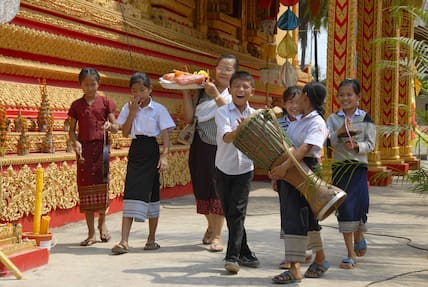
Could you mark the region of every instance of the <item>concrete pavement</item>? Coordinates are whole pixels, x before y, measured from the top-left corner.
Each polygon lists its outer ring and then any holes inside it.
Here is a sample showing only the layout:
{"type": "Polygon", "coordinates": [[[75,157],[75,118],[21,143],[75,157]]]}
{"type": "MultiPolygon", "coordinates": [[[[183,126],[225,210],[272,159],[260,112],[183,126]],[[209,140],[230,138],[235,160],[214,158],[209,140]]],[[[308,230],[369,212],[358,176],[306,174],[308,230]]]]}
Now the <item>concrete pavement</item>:
{"type": "MultiPolygon", "coordinates": [[[[269,182],[253,182],[246,224],[249,245],[261,261],[261,268],[253,269],[243,267],[237,275],[230,275],[223,268],[224,252],[212,253],[207,251],[207,246],[200,244],[205,226],[204,217],[195,214],[194,196],[186,196],[161,202],[161,216],[156,240],[162,247],[157,251],[143,251],[148,228],[147,223],[133,223],[130,239],[130,253],[118,256],[111,255],[110,249],[120,239],[121,213],[110,214],[108,218],[108,225],[113,239],[108,243],[98,243],[89,247],[80,247],[78,243],[86,237],[86,229],[84,221],[74,223],[52,230],[57,244],[51,249],[49,264],[23,273],[24,280],[17,280],[13,277],[0,277],[0,287],[21,287],[82,286],[101,287],[124,286],[128,287],[143,286],[272,286],[271,278],[281,272],[277,267],[283,256],[283,242],[279,238],[279,205],[276,193],[271,190],[269,182]]],[[[327,258],[331,267],[322,279],[305,279],[298,285],[303,287],[316,286],[321,287],[348,286],[352,287],[369,286],[428,286],[428,196],[412,193],[409,185],[395,182],[391,187],[374,187],[370,189],[371,202],[369,218],[369,233],[365,235],[369,248],[366,256],[359,258],[356,268],[352,270],[339,269],[339,262],[346,254],[342,236],[338,233],[336,219],[333,215],[321,222],[327,258]]],[[[223,240],[227,240],[227,231],[224,227],[223,240]]],[[[302,272],[306,271],[307,265],[303,265],[302,272]]]]}

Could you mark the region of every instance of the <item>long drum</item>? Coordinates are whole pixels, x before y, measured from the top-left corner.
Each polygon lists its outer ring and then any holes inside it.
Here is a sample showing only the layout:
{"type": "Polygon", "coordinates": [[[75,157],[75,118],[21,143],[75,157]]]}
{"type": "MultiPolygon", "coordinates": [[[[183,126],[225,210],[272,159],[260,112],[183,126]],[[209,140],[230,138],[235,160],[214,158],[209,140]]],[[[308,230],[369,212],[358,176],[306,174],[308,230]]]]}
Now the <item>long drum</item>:
{"type": "Polygon", "coordinates": [[[289,158],[293,161],[293,166],[288,170],[284,179],[296,188],[304,196],[311,208],[316,218],[321,221],[326,218],[342,204],[346,197],[346,193],[341,189],[325,182],[315,174],[311,170],[304,162],[298,162],[292,153],[293,143],[278,125],[276,117],[272,110],[268,109],[260,109],[244,120],[240,126],[236,137],[233,144],[249,158],[253,160],[256,165],[262,168],[269,170],[279,165],[289,158]]]}

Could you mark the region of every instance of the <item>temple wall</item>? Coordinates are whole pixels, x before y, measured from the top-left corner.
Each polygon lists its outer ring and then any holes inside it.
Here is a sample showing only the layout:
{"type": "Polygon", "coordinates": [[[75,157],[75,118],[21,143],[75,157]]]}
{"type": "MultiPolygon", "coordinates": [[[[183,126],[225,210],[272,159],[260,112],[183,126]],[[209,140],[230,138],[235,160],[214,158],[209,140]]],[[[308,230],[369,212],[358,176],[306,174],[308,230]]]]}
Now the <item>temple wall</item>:
{"type": "MultiPolygon", "coordinates": [[[[117,105],[119,110],[130,98],[128,83],[130,75],[135,71],[145,71],[152,79],[154,99],[167,107],[178,127],[171,135],[172,144],[171,169],[162,175],[162,189],[189,186],[190,178],[187,166],[188,146],[177,145],[176,140],[179,131],[185,124],[182,118],[182,96],[180,91],[163,89],[158,82],[158,78],[165,73],[188,66],[189,71],[206,69],[213,73],[217,57],[224,53],[233,53],[239,58],[242,70],[250,72],[256,80],[256,95],[250,99],[252,106],[261,107],[273,97],[281,97],[283,87],[273,84],[266,85],[260,81],[260,69],[266,65],[261,52],[265,37],[260,31],[260,21],[265,17],[276,16],[277,9],[257,9],[257,1],[189,0],[167,1],[161,0],[133,1],[89,0],[22,0],[19,12],[13,20],[6,24],[0,24],[0,104],[5,110],[8,120],[5,124],[7,132],[3,150],[6,155],[0,158],[2,181],[0,189],[0,221],[5,220],[11,221],[30,214],[34,203],[34,168],[40,164],[45,168],[44,212],[59,209],[68,209],[77,204],[75,177],[74,154],[68,152],[67,125],[67,111],[73,101],[82,96],[77,77],[82,67],[91,66],[97,69],[101,76],[100,94],[110,97],[117,105]],[[48,153],[43,153],[43,146],[48,134],[39,131],[37,119],[42,103],[42,90],[47,94],[46,102],[53,116],[51,141],[54,148],[48,153]],[[23,118],[28,122],[28,131],[25,135],[28,143],[27,155],[18,156],[21,133],[17,130],[19,119],[23,118]],[[269,88],[269,99],[266,99],[265,88],[269,88]]],[[[121,196],[129,140],[119,135],[112,135],[112,146],[111,199],[121,196]]],[[[272,7],[279,6],[279,1],[275,0],[272,7]]]]}

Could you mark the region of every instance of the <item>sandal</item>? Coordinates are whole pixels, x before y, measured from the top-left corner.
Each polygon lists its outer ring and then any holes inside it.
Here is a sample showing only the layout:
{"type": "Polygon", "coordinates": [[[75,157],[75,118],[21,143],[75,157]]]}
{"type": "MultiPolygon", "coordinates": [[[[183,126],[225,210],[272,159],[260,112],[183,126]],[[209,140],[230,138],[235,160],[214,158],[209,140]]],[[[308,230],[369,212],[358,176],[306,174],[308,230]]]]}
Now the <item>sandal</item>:
{"type": "Polygon", "coordinates": [[[328,261],[325,260],[321,265],[315,262],[312,263],[307,270],[304,275],[304,277],[309,278],[319,278],[323,276],[325,272],[329,269],[329,265],[328,261]]]}
{"type": "Polygon", "coordinates": [[[147,242],[144,247],[143,250],[156,250],[160,248],[160,245],[158,243],[154,242],[147,242]]]}
{"type": "Polygon", "coordinates": [[[214,239],[211,244],[209,248],[209,251],[212,252],[219,252],[223,251],[224,248],[220,240],[218,239],[214,239]]]}
{"type": "Polygon", "coordinates": [[[286,284],[297,283],[301,282],[301,280],[300,278],[296,278],[294,274],[289,271],[286,271],[272,278],[272,282],[278,284],[286,284]]]}
{"type": "Polygon", "coordinates": [[[367,251],[367,244],[365,239],[364,238],[359,242],[354,242],[354,250],[357,256],[360,257],[365,255],[367,251]]]}
{"type": "Polygon", "coordinates": [[[111,250],[114,255],[118,255],[126,253],[128,253],[128,246],[125,244],[121,242],[117,244],[111,249],[113,250],[111,250]]]}
{"type": "Polygon", "coordinates": [[[103,232],[102,227],[99,226],[98,229],[99,229],[101,242],[109,242],[111,238],[111,236],[108,231],[109,230],[107,230],[103,232]]]}
{"type": "Polygon", "coordinates": [[[202,242],[205,245],[211,244],[212,240],[212,232],[207,229],[203,237],[202,242]]]}
{"type": "Polygon", "coordinates": [[[340,268],[345,269],[352,269],[354,268],[356,264],[354,260],[351,258],[346,258],[342,260],[340,264],[340,268]]]}
{"type": "Polygon", "coordinates": [[[88,238],[86,239],[81,242],[80,241],[80,246],[90,246],[96,243],[97,242],[96,239],[92,238],[88,238]]]}

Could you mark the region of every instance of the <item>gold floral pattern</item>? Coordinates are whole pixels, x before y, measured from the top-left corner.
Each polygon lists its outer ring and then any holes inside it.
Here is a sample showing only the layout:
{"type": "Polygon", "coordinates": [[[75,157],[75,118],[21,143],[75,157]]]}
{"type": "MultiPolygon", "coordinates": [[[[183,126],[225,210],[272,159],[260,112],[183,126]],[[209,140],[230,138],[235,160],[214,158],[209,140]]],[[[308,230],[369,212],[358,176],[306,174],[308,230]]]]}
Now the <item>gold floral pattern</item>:
{"type": "MultiPolygon", "coordinates": [[[[35,170],[29,166],[39,163],[41,159],[46,159],[47,166],[45,166],[43,195],[42,214],[58,209],[68,209],[77,205],[79,199],[77,191],[76,178],[76,165],[73,152],[68,154],[60,155],[55,154],[48,158],[33,155],[26,159],[27,164],[23,164],[18,156],[12,158],[6,161],[2,160],[3,166],[8,165],[5,170],[1,170],[0,201],[0,221],[14,221],[33,213],[35,200],[35,190],[36,182],[35,170]]],[[[188,158],[188,147],[173,147],[169,159],[169,169],[161,174],[161,188],[173,187],[179,185],[187,185],[190,181],[190,175],[187,164],[188,158]]],[[[112,151],[110,170],[110,198],[113,199],[123,195],[124,183],[126,174],[127,158],[127,150],[121,150],[117,151],[112,151]]]]}

